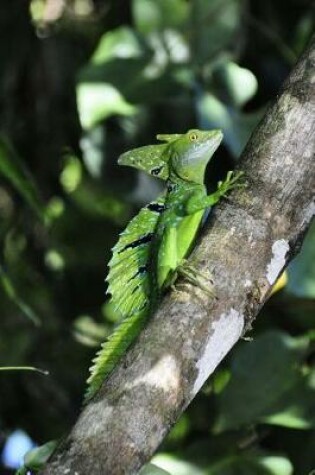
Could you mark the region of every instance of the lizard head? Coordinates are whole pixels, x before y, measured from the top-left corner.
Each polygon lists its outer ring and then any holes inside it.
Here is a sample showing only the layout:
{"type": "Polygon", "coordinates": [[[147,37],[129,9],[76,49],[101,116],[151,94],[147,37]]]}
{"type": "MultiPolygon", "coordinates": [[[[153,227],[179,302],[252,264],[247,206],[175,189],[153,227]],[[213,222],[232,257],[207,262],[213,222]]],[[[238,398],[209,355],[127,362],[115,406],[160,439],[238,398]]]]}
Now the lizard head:
{"type": "Polygon", "coordinates": [[[223,135],[220,130],[204,131],[193,129],[184,134],[161,134],[157,135],[157,139],[166,143],[154,145],[145,146],[128,151],[121,155],[118,160],[118,164],[129,166],[137,169],[142,170],[151,175],[166,180],[169,178],[171,171],[181,178],[185,180],[199,183],[203,183],[205,168],[210,159],[222,140],[223,135]]]}
{"type": "Polygon", "coordinates": [[[179,177],[187,181],[199,183],[203,183],[206,166],[222,141],[223,135],[222,131],[218,129],[207,131],[202,131],[197,129],[193,129],[182,135],[178,138],[171,142],[170,166],[170,170],[174,172],[179,177]]]}

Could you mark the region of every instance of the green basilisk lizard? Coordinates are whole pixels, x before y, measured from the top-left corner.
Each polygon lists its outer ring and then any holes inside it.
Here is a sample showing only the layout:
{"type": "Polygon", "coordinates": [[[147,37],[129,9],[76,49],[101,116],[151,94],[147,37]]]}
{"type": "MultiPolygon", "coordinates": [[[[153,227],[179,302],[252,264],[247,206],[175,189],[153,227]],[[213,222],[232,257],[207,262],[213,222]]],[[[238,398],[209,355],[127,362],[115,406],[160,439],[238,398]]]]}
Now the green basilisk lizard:
{"type": "Polygon", "coordinates": [[[139,333],[148,317],[156,307],[162,292],[173,283],[179,270],[195,284],[199,285],[198,273],[187,264],[185,259],[191,249],[206,209],[214,205],[232,189],[241,186],[238,180],[242,173],[234,174],[229,172],[224,182],[219,182],[217,190],[213,194],[207,195],[204,180],[206,166],[222,140],[224,134],[219,130],[205,131],[191,130],[184,134],[158,135],[157,139],[165,143],[141,147],[127,152],[119,157],[118,163],[136,168],[166,181],[166,189],[160,197],[142,209],[131,221],[121,235],[113,250],[113,254],[109,263],[108,284],[108,291],[111,295],[112,301],[121,314],[121,321],[107,341],[103,343],[93,362],[86,396],[86,400],[90,399],[98,390],[105,379],[139,333]]]}

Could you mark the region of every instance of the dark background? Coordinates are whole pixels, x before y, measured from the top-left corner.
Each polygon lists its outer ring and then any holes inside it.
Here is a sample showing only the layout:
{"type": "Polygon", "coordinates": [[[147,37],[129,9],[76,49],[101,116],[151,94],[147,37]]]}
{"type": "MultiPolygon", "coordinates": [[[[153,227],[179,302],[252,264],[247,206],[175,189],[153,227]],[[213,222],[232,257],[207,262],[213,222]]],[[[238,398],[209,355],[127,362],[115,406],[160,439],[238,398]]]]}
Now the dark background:
{"type": "MultiPolygon", "coordinates": [[[[206,184],[210,188],[233,167],[250,134],[308,42],[313,29],[313,3],[306,0],[111,0],[1,0],[0,8],[0,366],[32,366],[49,371],[49,375],[23,371],[0,371],[0,453],[18,455],[17,430],[24,431],[37,445],[59,437],[68,430],[79,412],[90,362],[98,346],[110,332],[116,316],[105,295],[106,265],[118,234],[142,205],[152,199],[161,190],[161,183],[131,169],[116,167],[117,156],[126,149],[155,142],[156,133],[183,132],[190,128],[223,128],[225,136],[224,143],[209,166],[206,184]]],[[[313,226],[299,256],[289,268],[286,285],[273,296],[262,312],[251,335],[253,341],[238,344],[185,413],[159,451],[159,462],[172,474],[244,474],[307,475],[315,466],[315,373],[314,368],[315,230],[313,226]]],[[[0,473],[14,473],[7,468],[0,462],[0,473]]]]}

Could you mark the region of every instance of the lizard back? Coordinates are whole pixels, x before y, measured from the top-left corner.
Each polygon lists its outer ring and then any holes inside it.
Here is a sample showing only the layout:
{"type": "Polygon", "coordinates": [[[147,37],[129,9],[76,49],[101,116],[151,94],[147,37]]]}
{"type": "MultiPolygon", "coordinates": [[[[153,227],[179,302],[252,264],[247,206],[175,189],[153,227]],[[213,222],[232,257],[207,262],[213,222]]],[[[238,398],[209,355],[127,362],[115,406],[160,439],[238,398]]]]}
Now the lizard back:
{"type": "Polygon", "coordinates": [[[121,357],[136,337],[144,324],[157,297],[158,289],[154,286],[155,280],[150,269],[150,262],[154,235],[160,214],[164,208],[164,195],[142,209],[130,222],[126,228],[120,235],[119,239],[113,250],[113,255],[109,263],[109,272],[107,277],[108,287],[107,293],[111,294],[111,300],[120,315],[120,320],[113,332],[103,344],[93,360],[93,364],[90,370],[90,375],[87,381],[88,385],[85,402],[95,394],[121,357]]]}

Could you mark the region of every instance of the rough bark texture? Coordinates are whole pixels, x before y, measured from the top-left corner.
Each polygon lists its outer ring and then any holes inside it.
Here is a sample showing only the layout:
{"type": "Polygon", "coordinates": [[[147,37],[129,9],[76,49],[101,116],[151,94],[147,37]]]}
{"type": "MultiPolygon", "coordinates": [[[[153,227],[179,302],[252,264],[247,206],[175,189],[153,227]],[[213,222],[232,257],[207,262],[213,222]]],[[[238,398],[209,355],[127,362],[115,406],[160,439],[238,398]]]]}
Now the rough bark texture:
{"type": "Polygon", "coordinates": [[[249,326],[268,296],[270,289],[285,266],[298,250],[315,210],[314,198],[315,180],[314,140],[315,118],[315,39],[291,74],[275,104],[271,107],[253,135],[238,165],[245,172],[248,187],[233,194],[231,198],[217,207],[192,256],[192,260],[201,272],[212,272],[217,299],[211,301],[203,292],[186,283],[178,293],[169,293],[136,342],[103,386],[96,398],[85,407],[72,431],[41,473],[53,475],[72,474],[115,475],[136,473],[143,464],[148,461],[173,424],[226,354],[249,326]]]}

